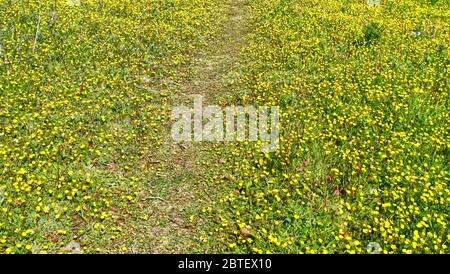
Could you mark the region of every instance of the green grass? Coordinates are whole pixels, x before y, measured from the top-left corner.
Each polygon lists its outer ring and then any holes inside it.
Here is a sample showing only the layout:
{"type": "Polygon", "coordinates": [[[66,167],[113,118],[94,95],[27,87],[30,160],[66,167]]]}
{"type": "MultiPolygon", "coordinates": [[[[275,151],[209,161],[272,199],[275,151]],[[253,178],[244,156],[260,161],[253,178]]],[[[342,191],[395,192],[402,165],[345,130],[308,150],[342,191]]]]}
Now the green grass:
{"type": "Polygon", "coordinates": [[[1,47],[0,72],[0,189],[4,197],[0,206],[0,253],[26,253],[30,252],[59,253],[71,240],[80,243],[84,252],[126,252],[133,246],[127,228],[137,221],[148,219],[145,209],[136,213],[135,208],[143,204],[142,199],[152,195],[145,186],[157,172],[155,154],[164,144],[164,134],[169,118],[168,96],[162,81],[177,77],[178,68],[189,61],[193,50],[204,45],[214,32],[218,11],[214,1],[81,1],[81,6],[70,6],[62,1],[3,1],[0,5],[0,41],[1,47]]]}
{"type": "MultiPolygon", "coordinates": [[[[411,1],[384,1],[380,7],[369,7],[365,1],[295,1],[249,0],[250,32],[242,56],[241,94],[251,105],[281,105],[281,146],[276,153],[260,154],[257,144],[237,145],[224,152],[228,161],[222,172],[234,174],[229,193],[201,217],[206,223],[203,241],[219,252],[256,253],[371,253],[367,248],[371,242],[379,243],[382,253],[448,253],[449,179],[449,113],[448,104],[449,78],[448,1],[439,1],[432,5],[411,1]],[[421,31],[420,35],[412,35],[413,31],[421,31]]],[[[242,103],[243,99],[236,95],[230,102],[242,103]]]]}
{"type": "Polygon", "coordinates": [[[79,245],[83,253],[187,253],[372,253],[371,246],[379,243],[382,253],[449,253],[449,102],[450,78],[449,1],[384,0],[380,6],[370,6],[363,0],[228,0],[195,0],[81,1],[81,6],[69,6],[66,1],[6,0],[0,6],[0,253],[55,253],[72,252],[66,247],[79,245]],[[231,105],[280,106],[281,135],[279,150],[261,154],[260,143],[174,143],[170,137],[170,112],[175,105],[192,103],[193,95],[204,95],[207,104],[231,105]]]}

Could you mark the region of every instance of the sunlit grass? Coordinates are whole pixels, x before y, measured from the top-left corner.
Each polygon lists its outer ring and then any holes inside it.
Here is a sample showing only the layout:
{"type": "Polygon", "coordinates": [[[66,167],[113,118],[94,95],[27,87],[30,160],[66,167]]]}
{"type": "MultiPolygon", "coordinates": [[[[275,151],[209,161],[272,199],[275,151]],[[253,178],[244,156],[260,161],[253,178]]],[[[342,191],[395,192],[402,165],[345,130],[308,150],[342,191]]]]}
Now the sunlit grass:
{"type": "Polygon", "coordinates": [[[243,53],[243,95],[252,105],[280,105],[282,114],[281,124],[282,136],[280,149],[274,153],[262,155],[256,144],[240,145],[227,151],[228,167],[225,172],[233,172],[232,192],[205,212],[204,219],[211,231],[200,239],[218,250],[229,252],[275,253],[371,253],[374,249],[366,250],[370,243],[378,243],[382,253],[449,253],[449,239],[448,229],[450,193],[449,182],[449,68],[450,16],[449,1],[382,1],[381,6],[370,6],[364,1],[295,1],[249,0],[253,29],[243,53]]]}
{"type": "Polygon", "coordinates": [[[79,6],[65,0],[51,1],[7,1],[0,3],[0,189],[2,196],[0,207],[0,253],[49,253],[66,252],[65,248],[72,240],[82,247],[77,252],[128,252],[129,236],[125,234],[130,220],[149,217],[144,214],[130,213],[140,202],[143,181],[156,172],[150,162],[151,153],[161,146],[168,113],[167,94],[150,89],[162,80],[175,77],[175,68],[189,60],[191,51],[203,44],[214,31],[211,21],[217,18],[214,1],[184,0],[107,1],[81,0],[79,6]]]}

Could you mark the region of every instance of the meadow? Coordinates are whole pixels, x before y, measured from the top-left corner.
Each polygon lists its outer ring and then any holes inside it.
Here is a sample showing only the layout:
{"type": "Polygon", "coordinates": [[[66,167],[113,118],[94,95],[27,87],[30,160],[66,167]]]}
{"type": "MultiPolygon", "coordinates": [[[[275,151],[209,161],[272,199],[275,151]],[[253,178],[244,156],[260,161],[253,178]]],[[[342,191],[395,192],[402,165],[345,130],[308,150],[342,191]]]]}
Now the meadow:
{"type": "Polygon", "coordinates": [[[295,1],[249,0],[252,30],[242,54],[243,62],[240,93],[232,100],[257,105],[281,105],[281,131],[280,148],[274,153],[261,154],[258,143],[244,144],[220,154],[228,158],[225,173],[232,171],[233,189],[214,206],[206,209],[205,221],[210,223],[210,233],[199,239],[228,252],[261,253],[449,253],[449,171],[450,1],[382,1],[382,6],[370,6],[364,1],[295,1]]]}
{"type": "MultiPolygon", "coordinates": [[[[0,253],[134,253],[155,251],[136,246],[135,241],[148,241],[161,235],[144,232],[138,228],[176,223],[173,230],[183,230],[179,240],[180,249],[162,249],[188,252],[249,253],[449,253],[450,187],[449,151],[450,147],[449,101],[450,81],[450,0],[383,0],[373,5],[363,0],[81,0],[80,4],[64,0],[5,0],[0,3],[0,253]],[[203,91],[210,101],[222,106],[232,105],[280,106],[280,146],[276,152],[261,153],[262,142],[173,145],[168,136],[171,109],[185,99],[179,90],[203,91]],[[182,189],[196,197],[177,202],[177,215],[152,216],[147,211],[172,206],[174,196],[166,190],[179,183],[196,187],[182,189]],[[201,69],[193,68],[199,55],[206,60],[201,69]],[[208,77],[194,76],[193,70],[208,77]]],[[[171,245],[171,240],[160,244],[171,245]]]]}
{"type": "MultiPolygon", "coordinates": [[[[0,191],[2,195],[0,202],[0,253],[47,253],[65,252],[64,248],[80,247],[79,252],[125,252],[127,248],[120,239],[124,233],[123,224],[130,207],[137,203],[139,188],[137,183],[154,171],[148,155],[161,145],[162,120],[167,117],[167,94],[149,89],[150,82],[161,78],[168,79],[176,74],[174,68],[185,62],[193,49],[202,45],[214,31],[212,20],[217,17],[214,1],[181,0],[167,1],[82,1],[79,6],[65,0],[51,1],[6,1],[0,3],[0,191]],[[69,245],[73,241],[78,244],[69,245]]],[[[149,218],[145,213],[138,218],[149,218]]]]}

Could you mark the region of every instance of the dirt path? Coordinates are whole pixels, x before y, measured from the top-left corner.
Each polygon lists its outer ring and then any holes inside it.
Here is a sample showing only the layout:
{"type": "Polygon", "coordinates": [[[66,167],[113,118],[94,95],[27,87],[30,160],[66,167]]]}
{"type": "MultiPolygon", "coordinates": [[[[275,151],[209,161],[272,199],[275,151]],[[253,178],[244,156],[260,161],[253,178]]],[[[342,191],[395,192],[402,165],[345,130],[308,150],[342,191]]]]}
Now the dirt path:
{"type": "MultiPolygon", "coordinates": [[[[160,152],[156,159],[161,162],[160,175],[149,183],[155,196],[146,201],[146,210],[149,214],[149,220],[140,222],[137,228],[132,252],[157,253],[174,253],[193,252],[195,229],[189,222],[189,216],[196,215],[203,205],[207,204],[216,188],[212,185],[214,178],[210,169],[220,164],[214,152],[215,147],[211,144],[195,142],[191,143],[177,144],[172,141],[169,127],[164,146],[165,150],[160,152]]],[[[174,93],[173,106],[184,104],[192,108],[194,96],[203,95],[203,105],[216,103],[217,95],[231,92],[229,83],[237,73],[239,66],[239,53],[245,38],[246,0],[227,0],[226,7],[228,12],[225,19],[222,23],[221,33],[206,48],[202,48],[191,64],[179,73],[184,76],[175,84],[170,92],[174,93]]],[[[207,252],[207,250],[199,250],[199,252],[207,252]]]]}

